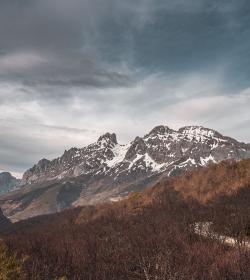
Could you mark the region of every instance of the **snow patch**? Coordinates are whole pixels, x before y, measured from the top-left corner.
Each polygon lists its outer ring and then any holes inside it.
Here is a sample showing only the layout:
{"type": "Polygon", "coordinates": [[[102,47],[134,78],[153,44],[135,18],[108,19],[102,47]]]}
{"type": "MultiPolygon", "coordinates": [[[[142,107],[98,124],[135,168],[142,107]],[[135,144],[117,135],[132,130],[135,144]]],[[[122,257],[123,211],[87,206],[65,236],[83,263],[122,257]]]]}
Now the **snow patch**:
{"type": "Polygon", "coordinates": [[[210,162],[216,163],[216,162],[213,156],[210,154],[209,156],[204,158],[202,157],[200,157],[200,161],[202,166],[204,166],[208,164],[210,162]]]}
{"type": "Polygon", "coordinates": [[[192,165],[196,165],[196,161],[192,158],[189,157],[186,161],[183,162],[179,165],[180,167],[188,165],[190,162],[192,165]]]}
{"type": "Polygon", "coordinates": [[[124,160],[126,154],[130,146],[131,145],[121,145],[117,144],[112,150],[113,154],[114,154],[114,158],[111,160],[106,161],[106,164],[111,168],[120,163],[124,160]]]}

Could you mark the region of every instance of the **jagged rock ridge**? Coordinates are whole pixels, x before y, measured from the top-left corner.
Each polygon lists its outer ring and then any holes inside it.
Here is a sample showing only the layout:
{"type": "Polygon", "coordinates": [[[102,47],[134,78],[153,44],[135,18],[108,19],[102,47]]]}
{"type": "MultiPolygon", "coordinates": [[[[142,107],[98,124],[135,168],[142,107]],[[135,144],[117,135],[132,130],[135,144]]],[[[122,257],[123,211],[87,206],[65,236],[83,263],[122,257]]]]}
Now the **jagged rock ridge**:
{"type": "Polygon", "coordinates": [[[104,174],[115,175],[116,180],[125,172],[130,173],[141,170],[151,173],[158,173],[168,170],[170,176],[176,169],[188,169],[191,167],[203,166],[210,162],[219,162],[219,161],[232,158],[237,160],[250,157],[250,147],[248,144],[240,143],[231,138],[223,136],[216,131],[198,126],[183,127],[177,131],[171,129],[166,126],[159,126],[154,128],[151,132],[143,137],[136,137],[135,140],[128,145],[121,145],[117,143],[116,135],[108,133],[100,137],[97,142],[81,149],[73,148],[66,152],[60,157],[51,161],[44,159],[40,160],[34,167],[25,172],[22,181],[23,185],[51,180],[77,176],[87,174],[104,174]]]}
{"type": "Polygon", "coordinates": [[[223,160],[230,159],[238,160],[250,157],[250,145],[236,141],[213,130],[199,126],[189,126],[174,130],[166,126],[158,126],[143,137],[136,137],[130,144],[121,145],[117,142],[116,135],[107,133],[99,138],[97,142],[81,149],[73,148],[67,151],[60,157],[51,161],[43,159],[25,173],[22,180],[23,188],[13,194],[0,197],[0,203],[6,213],[14,219],[20,219],[39,214],[55,212],[65,208],[78,205],[91,204],[109,200],[113,201],[125,196],[130,192],[141,190],[153,184],[162,176],[173,176],[185,171],[204,166],[210,163],[217,163],[223,160]]]}

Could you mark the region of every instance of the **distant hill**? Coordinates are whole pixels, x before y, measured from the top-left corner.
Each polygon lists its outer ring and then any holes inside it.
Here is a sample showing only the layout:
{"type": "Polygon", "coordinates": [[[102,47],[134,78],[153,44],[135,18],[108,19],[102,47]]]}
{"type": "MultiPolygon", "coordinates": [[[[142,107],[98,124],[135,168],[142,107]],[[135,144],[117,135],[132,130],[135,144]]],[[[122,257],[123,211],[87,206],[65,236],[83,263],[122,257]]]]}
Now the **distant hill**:
{"type": "Polygon", "coordinates": [[[20,184],[20,180],[11,175],[11,173],[7,172],[3,172],[1,173],[0,174],[0,194],[3,194],[13,190],[17,188],[20,184]]]}

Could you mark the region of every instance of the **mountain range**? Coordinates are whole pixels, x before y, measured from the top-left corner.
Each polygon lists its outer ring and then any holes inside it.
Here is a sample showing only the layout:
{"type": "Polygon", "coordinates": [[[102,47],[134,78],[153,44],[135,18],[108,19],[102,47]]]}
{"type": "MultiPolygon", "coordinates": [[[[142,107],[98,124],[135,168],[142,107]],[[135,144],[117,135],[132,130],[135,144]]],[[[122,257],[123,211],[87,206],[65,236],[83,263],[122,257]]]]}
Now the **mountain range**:
{"type": "Polygon", "coordinates": [[[224,136],[214,130],[198,126],[188,126],[175,130],[165,126],[158,126],[142,137],[137,137],[130,143],[125,145],[119,144],[114,133],[107,133],[103,135],[94,143],[82,148],[72,148],[59,157],[53,160],[42,159],[31,168],[24,173],[20,189],[4,195],[0,196],[0,205],[7,216],[14,221],[28,218],[33,216],[61,211],[63,209],[83,205],[96,204],[102,202],[119,200],[132,192],[140,191],[154,184],[160,179],[178,175],[184,172],[229,159],[240,160],[250,157],[250,144],[241,143],[229,137],[224,136]]]}

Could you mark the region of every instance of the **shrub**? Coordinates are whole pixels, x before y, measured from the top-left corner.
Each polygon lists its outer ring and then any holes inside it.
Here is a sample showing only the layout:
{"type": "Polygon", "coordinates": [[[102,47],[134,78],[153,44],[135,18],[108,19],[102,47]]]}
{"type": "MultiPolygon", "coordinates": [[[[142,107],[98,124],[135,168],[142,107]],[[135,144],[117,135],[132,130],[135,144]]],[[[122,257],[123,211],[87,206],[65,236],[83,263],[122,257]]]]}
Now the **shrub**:
{"type": "Polygon", "coordinates": [[[15,256],[10,254],[3,242],[0,239],[0,279],[3,280],[23,279],[22,268],[21,262],[19,262],[15,256]]]}

